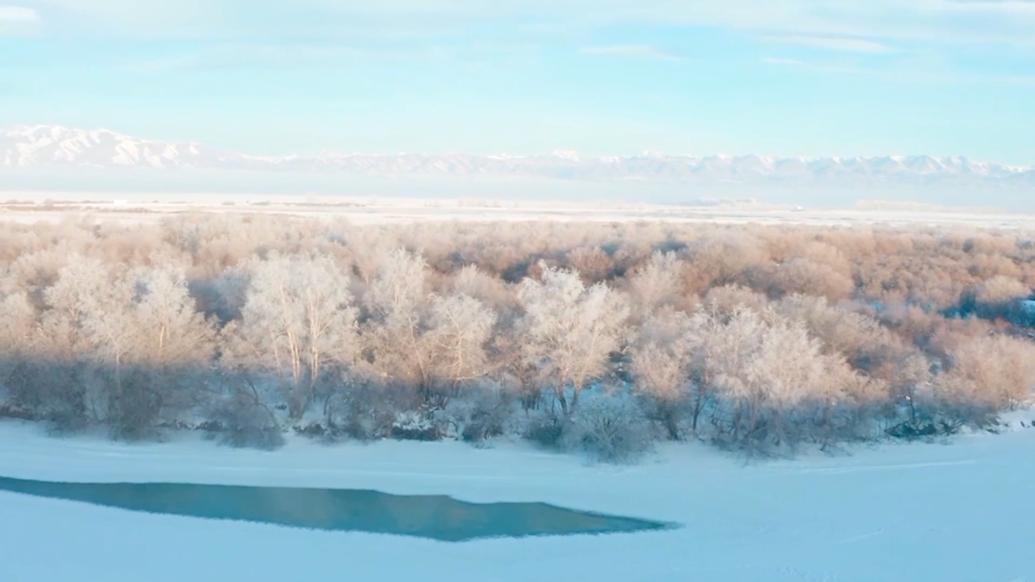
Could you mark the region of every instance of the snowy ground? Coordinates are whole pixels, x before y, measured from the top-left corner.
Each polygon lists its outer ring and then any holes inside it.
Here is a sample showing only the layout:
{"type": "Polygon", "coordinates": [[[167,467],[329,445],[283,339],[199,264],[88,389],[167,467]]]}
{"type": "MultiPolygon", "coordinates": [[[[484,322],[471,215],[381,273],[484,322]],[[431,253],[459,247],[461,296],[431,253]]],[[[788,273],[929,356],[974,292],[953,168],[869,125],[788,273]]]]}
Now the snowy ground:
{"type": "Polygon", "coordinates": [[[149,224],[180,215],[211,214],[237,214],[302,217],[325,220],[344,220],[354,224],[393,224],[455,222],[516,222],[539,221],[572,222],[609,222],[638,221],[645,222],[841,226],[892,226],[1002,229],[1035,231],[1035,214],[1011,213],[990,210],[862,204],[846,209],[801,208],[753,203],[705,205],[652,204],[605,202],[582,203],[557,201],[380,197],[278,197],[223,194],[193,195],[142,195],[116,200],[109,194],[76,194],[60,193],[44,197],[36,193],[9,193],[0,193],[0,222],[28,223],[83,219],[130,224],[149,224]]]}
{"type": "Polygon", "coordinates": [[[794,461],[745,462],[699,445],[666,446],[635,466],[591,465],[575,457],[541,452],[521,444],[500,443],[483,450],[459,443],[386,442],[324,446],[297,438],[276,452],[233,450],[186,436],[161,444],[119,444],[98,437],[50,438],[34,425],[0,421],[0,476],[74,481],[161,481],[372,488],[394,493],[443,493],[471,501],[510,500],[546,501],[570,507],[680,522],[682,529],[632,534],[505,539],[450,543],[383,535],[308,531],[266,525],[143,514],[76,503],[0,493],[0,579],[6,582],[76,580],[149,582],[199,580],[301,581],[306,580],[821,580],[1035,581],[1035,429],[1020,429],[1000,435],[965,435],[947,444],[892,444],[856,449],[846,456],[809,455],[794,461]]]}

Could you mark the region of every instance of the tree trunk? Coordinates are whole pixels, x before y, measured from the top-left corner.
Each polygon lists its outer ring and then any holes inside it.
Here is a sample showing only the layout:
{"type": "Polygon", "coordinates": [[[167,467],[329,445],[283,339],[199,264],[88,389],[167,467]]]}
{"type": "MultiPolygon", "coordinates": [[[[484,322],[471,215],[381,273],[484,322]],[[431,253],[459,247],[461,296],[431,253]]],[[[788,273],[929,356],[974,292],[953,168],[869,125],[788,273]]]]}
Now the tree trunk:
{"type": "Polygon", "coordinates": [[[670,403],[667,402],[662,405],[662,412],[665,426],[671,439],[677,441],[681,440],[678,427],[674,406],[670,403]]]}
{"type": "Polygon", "coordinates": [[[703,394],[701,389],[699,388],[696,395],[692,415],[691,430],[693,435],[696,437],[698,433],[698,425],[699,417],[703,407],[703,394]]]}
{"type": "Polygon", "coordinates": [[[562,414],[565,419],[569,419],[570,413],[568,403],[563,387],[556,388],[556,393],[562,409],[562,414]]]}

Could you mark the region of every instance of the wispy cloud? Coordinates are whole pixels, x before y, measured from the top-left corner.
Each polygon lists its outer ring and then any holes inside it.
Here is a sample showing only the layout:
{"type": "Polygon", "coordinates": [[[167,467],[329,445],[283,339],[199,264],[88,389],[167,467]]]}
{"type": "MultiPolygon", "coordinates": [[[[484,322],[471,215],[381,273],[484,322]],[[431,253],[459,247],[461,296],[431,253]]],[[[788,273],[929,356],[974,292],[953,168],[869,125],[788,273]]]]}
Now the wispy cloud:
{"type": "Polygon", "coordinates": [[[376,2],[329,0],[297,0],[288,7],[235,0],[17,0],[23,6],[43,8],[74,27],[84,24],[122,36],[143,35],[150,38],[218,36],[226,40],[256,39],[275,34],[312,37],[317,34],[353,43],[359,37],[408,33],[431,36],[444,35],[476,25],[502,21],[522,22],[549,30],[582,32],[628,25],[703,26],[738,30],[752,34],[840,39],[826,44],[857,52],[880,50],[875,46],[844,38],[934,42],[941,43],[1031,44],[1035,19],[1035,0],[870,0],[855,3],[836,0],[722,0],[639,0],[633,3],[626,0],[497,0],[489,3],[472,0],[380,0],[376,2]],[[240,14],[253,15],[247,18],[234,17],[240,14]]]}
{"type": "Polygon", "coordinates": [[[801,60],[781,57],[765,57],[761,59],[763,63],[774,65],[787,66],[807,66],[807,63],[801,60]]]}
{"type": "Polygon", "coordinates": [[[375,49],[335,44],[284,44],[226,43],[206,46],[187,51],[151,58],[131,58],[121,64],[125,70],[140,73],[163,73],[180,70],[209,70],[249,68],[287,68],[310,67],[333,68],[347,67],[359,61],[379,60],[384,61],[417,60],[427,61],[449,58],[452,53],[443,47],[422,47],[409,49],[389,48],[375,49]]]}
{"type": "Polygon", "coordinates": [[[39,13],[34,9],[22,6],[8,5],[0,5],[0,36],[14,35],[16,36],[33,33],[37,29],[40,18],[39,13]]]}
{"type": "Polygon", "coordinates": [[[0,5],[0,24],[13,23],[34,23],[39,21],[39,14],[33,9],[21,6],[5,5],[0,5]]]}
{"type": "Polygon", "coordinates": [[[949,9],[966,11],[994,12],[1010,14],[1035,14],[1035,0],[950,0],[947,6],[949,9]]]}
{"type": "Polygon", "coordinates": [[[1020,74],[970,73],[906,70],[899,68],[866,67],[855,63],[806,60],[776,56],[765,56],[759,60],[767,65],[815,73],[860,76],[865,76],[880,80],[899,81],[905,78],[917,83],[961,83],[986,85],[990,83],[1027,86],[1035,84],[1035,75],[1020,74]]]}
{"type": "Polygon", "coordinates": [[[838,36],[799,35],[784,35],[782,36],[768,36],[763,39],[769,43],[789,44],[831,51],[876,54],[893,52],[893,48],[880,42],[865,38],[838,36]]]}
{"type": "Polygon", "coordinates": [[[833,62],[823,62],[773,56],[762,57],[761,61],[766,64],[780,67],[784,67],[819,73],[847,75],[865,75],[880,74],[879,71],[858,66],[853,64],[833,62]]]}
{"type": "Polygon", "coordinates": [[[621,44],[619,45],[614,45],[592,46],[582,47],[579,52],[586,55],[641,58],[657,60],[674,61],[680,61],[684,58],[679,55],[659,48],[651,45],[639,44],[621,44]]]}
{"type": "Polygon", "coordinates": [[[5,4],[0,4],[0,33],[7,31],[20,29],[26,26],[30,26],[39,22],[39,12],[24,6],[13,6],[5,4]]]}

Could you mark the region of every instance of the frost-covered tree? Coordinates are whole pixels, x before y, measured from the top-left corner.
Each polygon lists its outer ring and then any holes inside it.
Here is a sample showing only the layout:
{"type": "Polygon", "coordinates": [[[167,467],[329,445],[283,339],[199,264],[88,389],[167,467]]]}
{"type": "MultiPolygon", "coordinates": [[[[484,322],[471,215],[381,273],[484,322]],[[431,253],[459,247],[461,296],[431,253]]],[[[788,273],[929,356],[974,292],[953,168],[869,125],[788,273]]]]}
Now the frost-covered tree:
{"type": "Polygon", "coordinates": [[[775,311],[788,319],[803,322],[811,334],[823,342],[824,350],[830,353],[841,353],[857,369],[875,377],[890,381],[901,363],[916,351],[889,329],[880,325],[879,321],[872,317],[832,305],[824,298],[796,294],[789,296],[774,304],[775,311]]]}
{"type": "Polygon", "coordinates": [[[769,303],[765,295],[738,285],[726,285],[710,289],[705,295],[703,301],[703,308],[711,315],[720,319],[728,317],[740,309],[749,309],[759,312],[763,311],[769,303]]]}
{"type": "Polygon", "coordinates": [[[56,281],[43,291],[44,310],[41,316],[40,332],[37,337],[38,349],[41,354],[51,358],[73,358],[88,353],[91,349],[84,330],[88,315],[97,311],[97,302],[111,293],[111,275],[108,267],[102,261],[92,258],[71,256],[67,265],[58,270],[56,281]]]}
{"type": "Polygon", "coordinates": [[[637,389],[657,402],[659,415],[671,438],[680,439],[677,410],[681,404],[689,401],[691,406],[691,430],[696,433],[698,421],[705,399],[705,384],[694,379],[695,365],[700,365],[705,336],[706,319],[702,314],[690,316],[684,312],[665,309],[651,315],[637,330],[630,347],[630,367],[637,389]]]}
{"type": "Polygon", "coordinates": [[[851,395],[865,394],[868,382],[851,370],[841,356],[823,353],[821,342],[809,335],[803,323],[789,320],[769,311],[762,313],[747,309],[739,309],[725,322],[715,321],[708,331],[703,369],[704,380],[710,383],[724,404],[720,420],[723,437],[735,443],[784,445],[795,443],[802,427],[824,438],[830,438],[835,428],[833,414],[839,405],[849,403],[851,395]],[[794,414],[803,415],[808,421],[799,425],[794,414]]]}
{"type": "Polygon", "coordinates": [[[935,387],[939,397],[958,411],[972,408],[983,413],[1014,406],[1029,399],[1035,392],[1035,344],[1028,340],[1000,335],[958,339],[948,349],[948,371],[937,379],[935,387]]]}
{"type": "Polygon", "coordinates": [[[486,375],[490,368],[488,346],[496,319],[494,311],[480,300],[461,292],[442,296],[431,293],[426,282],[428,268],[422,256],[398,249],[383,261],[381,269],[367,290],[366,301],[372,316],[366,323],[364,336],[374,369],[383,376],[406,381],[414,385],[426,400],[434,396],[446,399],[461,383],[486,375]]]}
{"type": "Polygon", "coordinates": [[[495,313],[481,302],[467,295],[460,294],[443,297],[436,297],[431,304],[426,335],[433,357],[434,377],[455,389],[460,383],[484,376],[489,372],[491,364],[487,349],[496,319],[495,313]]]}
{"type": "Polygon", "coordinates": [[[62,427],[80,425],[89,420],[102,420],[105,416],[105,395],[111,382],[95,373],[99,356],[96,333],[92,326],[112,289],[112,276],[106,264],[98,259],[72,254],[66,258],[66,263],[56,270],[51,282],[37,291],[40,306],[39,323],[19,339],[22,345],[21,363],[14,368],[9,385],[16,404],[52,418],[62,427]]]}
{"type": "Polygon", "coordinates": [[[480,269],[476,265],[470,264],[461,268],[452,278],[452,288],[455,293],[463,294],[477,299],[490,306],[497,308],[511,307],[514,302],[513,292],[502,280],[480,269]]]}
{"type": "Polygon", "coordinates": [[[28,342],[34,334],[36,323],[36,311],[25,292],[16,292],[0,296],[0,354],[10,357],[22,354],[31,354],[32,350],[28,342]]]}
{"type": "Polygon", "coordinates": [[[426,395],[431,388],[433,377],[433,357],[429,343],[424,336],[427,305],[430,294],[426,281],[427,265],[423,257],[398,248],[382,261],[379,271],[367,290],[365,301],[371,316],[364,324],[364,343],[375,372],[386,379],[391,378],[411,383],[426,395]]]}
{"type": "Polygon", "coordinates": [[[656,251],[650,257],[648,261],[629,278],[629,290],[632,302],[640,317],[646,317],[655,310],[664,306],[682,307],[686,302],[682,294],[683,264],[674,252],[664,252],[656,251]]]}
{"type": "Polygon", "coordinates": [[[1032,288],[1015,278],[1001,275],[997,275],[979,284],[975,290],[975,299],[981,303],[992,304],[1005,302],[1019,298],[1023,299],[1029,297],[1032,292],[1032,288]]]}
{"type": "Polygon", "coordinates": [[[586,287],[576,272],[544,268],[541,282],[531,279],[524,280],[518,292],[518,299],[524,310],[519,326],[522,336],[522,358],[537,371],[542,382],[553,389],[566,417],[577,407],[579,394],[591,380],[601,377],[606,371],[610,355],[620,349],[629,309],[625,298],[601,283],[586,287]],[[571,391],[570,404],[566,392],[571,391]]]}
{"type": "Polygon", "coordinates": [[[250,282],[240,324],[230,332],[235,339],[229,360],[240,366],[272,372],[285,378],[284,395],[288,403],[290,418],[299,419],[314,398],[317,384],[330,364],[351,362],[357,350],[356,313],[349,290],[349,277],[328,258],[320,257],[274,255],[252,265],[250,282]]]}
{"type": "Polygon", "coordinates": [[[141,270],[134,273],[135,289],[132,318],[137,337],[133,346],[134,360],[154,366],[164,366],[190,364],[207,365],[211,359],[214,351],[215,329],[196,309],[195,303],[189,294],[187,282],[183,273],[176,270],[158,267],[141,270]]]}
{"type": "Polygon", "coordinates": [[[0,294],[0,387],[4,386],[17,363],[22,359],[35,357],[30,342],[34,335],[37,323],[35,310],[24,291],[8,294],[0,294]]]}
{"type": "Polygon", "coordinates": [[[491,407],[491,435],[500,430],[517,394],[530,418],[540,415],[550,439],[578,421],[590,387],[604,402],[618,393],[676,433],[697,429],[699,436],[738,446],[871,435],[884,428],[928,429],[983,422],[1030,397],[1035,245],[1017,232],[852,227],[844,228],[657,223],[526,222],[503,230],[495,223],[350,225],[331,221],[219,213],[177,217],[144,227],[94,219],[5,225],[0,234],[0,396],[6,409],[57,420],[63,427],[90,422],[146,429],[164,421],[191,422],[181,405],[245,432],[279,433],[281,404],[298,417],[316,395],[326,396],[324,411],[338,429],[367,437],[391,434],[400,411],[436,419],[467,409],[463,427],[491,407]],[[541,407],[543,392],[567,415],[541,407]],[[491,394],[489,407],[473,404],[478,393],[491,394]]]}
{"type": "Polygon", "coordinates": [[[83,333],[94,353],[102,362],[111,366],[113,371],[115,392],[120,393],[122,388],[122,372],[126,363],[127,355],[136,350],[141,339],[141,331],[136,327],[133,306],[136,289],[135,281],[132,277],[123,276],[117,278],[110,284],[93,292],[93,294],[84,300],[83,333]]]}
{"type": "Polygon", "coordinates": [[[193,371],[203,369],[210,363],[214,348],[215,329],[196,310],[182,273],[168,268],[141,268],[118,276],[102,291],[95,291],[84,306],[83,333],[99,363],[111,372],[111,383],[104,396],[109,421],[120,436],[139,437],[148,433],[165,409],[190,405],[191,395],[185,393],[191,386],[180,381],[197,376],[193,371]]]}

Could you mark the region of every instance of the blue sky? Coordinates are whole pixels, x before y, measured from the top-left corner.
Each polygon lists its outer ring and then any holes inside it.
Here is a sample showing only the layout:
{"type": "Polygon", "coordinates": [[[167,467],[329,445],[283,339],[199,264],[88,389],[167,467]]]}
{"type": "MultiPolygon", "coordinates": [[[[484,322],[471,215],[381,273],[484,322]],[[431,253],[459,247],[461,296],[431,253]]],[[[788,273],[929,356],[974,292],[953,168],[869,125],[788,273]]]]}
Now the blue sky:
{"type": "Polygon", "coordinates": [[[531,153],[570,148],[588,154],[629,154],[647,150],[689,154],[862,155],[928,153],[1024,164],[1035,162],[1035,0],[933,0],[844,2],[670,1],[411,0],[262,2],[238,0],[0,0],[0,124],[57,123],[81,127],[104,127],[156,139],[196,140],[257,153],[313,153],[321,151],[531,153]]]}

